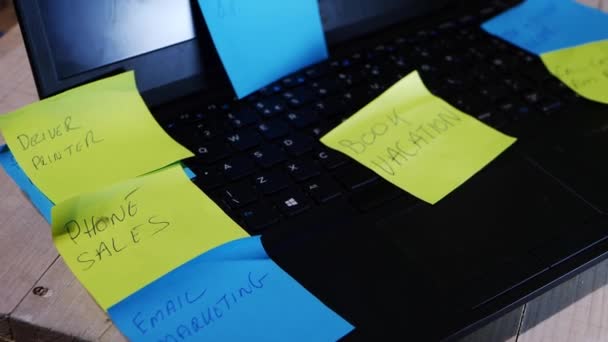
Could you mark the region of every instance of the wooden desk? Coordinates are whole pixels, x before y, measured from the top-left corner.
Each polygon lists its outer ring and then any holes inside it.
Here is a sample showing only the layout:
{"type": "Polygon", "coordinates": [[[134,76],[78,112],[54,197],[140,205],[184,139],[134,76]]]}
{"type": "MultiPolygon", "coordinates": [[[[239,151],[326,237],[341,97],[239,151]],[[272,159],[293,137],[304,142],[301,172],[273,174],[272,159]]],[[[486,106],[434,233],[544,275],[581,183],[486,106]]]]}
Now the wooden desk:
{"type": "MultiPolygon", "coordinates": [[[[51,239],[49,226],[2,170],[0,178],[0,341],[126,341],[71,273],[55,249],[51,239]]],[[[506,315],[464,339],[466,341],[518,341],[522,342],[563,341],[608,341],[608,261],[605,261],[506,315]]],[[[27,59],[19,28],[15,27],[0,39],[0,113],[5,113],[37,100],[35,87],[27,59]]],[[[593,5],[601,6],[599,1],[589,0],[593,5]]],[[[603,6],[608,9],[608,1],[603,6]]],[[[0,144],[4,143],[0,136],[0,144]]]]}

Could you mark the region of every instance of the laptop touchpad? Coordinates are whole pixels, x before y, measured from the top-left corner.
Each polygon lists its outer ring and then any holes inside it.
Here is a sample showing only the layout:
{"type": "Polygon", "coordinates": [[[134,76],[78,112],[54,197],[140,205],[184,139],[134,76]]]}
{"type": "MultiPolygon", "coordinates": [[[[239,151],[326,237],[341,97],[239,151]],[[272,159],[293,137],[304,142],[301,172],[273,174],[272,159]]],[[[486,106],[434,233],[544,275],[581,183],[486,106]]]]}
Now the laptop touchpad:
{"type": "Polygon", "coordinates": [[[540,147],[529,153],[532,160],[536,162],[544,169],[556,177],[596,207],[604,212],[608,212],[608,164],[606,160],[606,151],[608,151],[608,106],[595,105],[592,110],[582,110],[576,112],[578,119],[564,124],[564,127],[551,137],[546,137],[544,146],[540,147]]]}
{"type": "MultiPolygon", "coordinates": [[[[446,301],[456,297],[463,302],[457,304],[471,307],[524,280],[548,267],[543,261],[535,257],[533,252],[554,240],[558,240],[575,232],[585,235],[585,220],[599,216],[598,212],[526,159],[510,149],[487,167],[434,206],[427,205],[410,213],[397,214],[378,223],[377,228],[386,233],[397,247],[411,260],[422,266],[439,291],[445,291],[446,301]]],[[[567,257],[568,251],[563,251],[563,257],[567,257]]]]}

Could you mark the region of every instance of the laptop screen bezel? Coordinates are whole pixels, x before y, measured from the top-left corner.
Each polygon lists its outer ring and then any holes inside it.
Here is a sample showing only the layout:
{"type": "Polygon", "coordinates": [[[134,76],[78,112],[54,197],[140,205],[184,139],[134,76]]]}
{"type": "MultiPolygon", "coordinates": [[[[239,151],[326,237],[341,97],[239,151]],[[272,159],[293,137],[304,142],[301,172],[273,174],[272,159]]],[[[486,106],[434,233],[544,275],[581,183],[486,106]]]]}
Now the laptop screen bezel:
{"type": "MultiPolygon", "coordinates": [[[[178,98],[183,95],[190,94],[203,90],[208,93],[233,94],[227,77],[213,46],[200,11],[196,11],[195,2],[191,3],[198,38],[193,39],[83,72],[63,79],[59,78],[49,41],[46,34],[41,11],[36,0],[16,0],[15,5],[39,96],[45,98],[82,84],[128,70],[135,70],[138,87],[148,105],[155,106],[178,98]]],[[[357,36],[369,33],[394,22],[381,17],[376,17],[325,33],[330,47],[357,36]]],[[[420,6],[411,13],[403,14],[401,20],[418,16],[445,5],[446,0],[414,2],[420,6]]]]}

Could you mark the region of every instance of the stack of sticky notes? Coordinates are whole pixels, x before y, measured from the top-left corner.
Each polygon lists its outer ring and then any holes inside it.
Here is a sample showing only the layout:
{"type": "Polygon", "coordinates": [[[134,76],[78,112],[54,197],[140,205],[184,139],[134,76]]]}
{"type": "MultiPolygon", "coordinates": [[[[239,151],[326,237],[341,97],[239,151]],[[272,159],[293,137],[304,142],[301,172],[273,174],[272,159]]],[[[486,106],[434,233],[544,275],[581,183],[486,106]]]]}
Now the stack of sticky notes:
{"type": "Polygon", "coordinates": [[[54,243],[68,266],[100,306],[108,311],[118,327],[133,341],[168,340],[185,338],[222,340],[249,337],[270,341],[299,340],[337,340],[354,328],[281,270],[266,254],[259,238],[252,238],[191,182],[179,161],[193,154],[166,134],[154,119],[138,93],[133,72],[129,72],[82,86],[28,106],[0,117],[0,129],[8,145],[0,149],[0,164],[51,222],[54,243]]]}
{"type": "Polygon", "coordinates": [[[491,33],[539,56],[549,71],[572,89],[585,98],[608,104],[608,14],[575,2],[574,0],[526,0],[521,4],[502,14],[484,23],[482,28],[491,33]]]}

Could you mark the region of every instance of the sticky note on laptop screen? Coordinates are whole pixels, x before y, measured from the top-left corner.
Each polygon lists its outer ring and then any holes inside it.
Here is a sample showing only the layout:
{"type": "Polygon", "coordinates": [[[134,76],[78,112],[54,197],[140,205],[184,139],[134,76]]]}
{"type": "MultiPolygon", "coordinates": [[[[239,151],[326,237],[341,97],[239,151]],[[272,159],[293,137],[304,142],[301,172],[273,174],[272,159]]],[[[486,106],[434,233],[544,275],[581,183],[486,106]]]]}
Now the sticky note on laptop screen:
{"type": "Polygon", "coordinates": [[[336,341],[352,330],[353,326],[327,307],[293,279],[268,257],[263,248],[259,236],[234,241],[202,255],[178,268],[109,309],[108,313],[118,328],[132,341],[179,341],[183,340],[204,341],[336,341]]]}
{"type": "Polygon", "coordinates": [[[35,185],[55,204],[82,192],[92,191],[121,180],[127,179],[153,171],[179,160],[192,156],[192,153],[169,137],[154,119],[137,91],[133,72],[128,72],[79,87],[58,95],[30,105],[0,117],[0,130],[19,164],[35,185]]]}
{"type": "Polygon", "coordinates": [[[248,235],[188,179],[181,166],[177,164],[143,176],[115,184],[100,191],[81,195],[57,204],[52,211],[52,228],[53,238],[58,250],[72,271],[100,305],[105,309],[178,266],[208,250],[229,241],[248,235]]]}
{"type": "Polygon", "coordinates": [[[343,123],[325,135],[321,140],[324,144],[346,154],[400,188],[425,201],[434,204],[467,180],[513,143],[515,139],[499,132],[455,108],[429,92],[416,71],[402,79],[343,123]]]}
{"type": "Polygon", "coordinates": [[[577,3],[573,0],[526,0],[521,4],[489,20],[482,25],[483,29],[490,33],[506,40],[522,48],[538,55],[547,52],[608,38],[608,15],[596,9],[577,3]]]}
{"type": "Polygon", "coordinates": [[[215,46],[237,96],[241,98],[264,86],[299,69],[327,58],[327,50],[317,0],[286,1],[282,0],[215,0],[211,1],[199,0],[201,10],[215,46]]]}
{"type": "Polygon", "coordinates": [[[588,99],[608,104],[608,40],[600,41],[550,52],[541,55],[541,59],[550,72],[576,92],[582,96],[588,99]]]}

